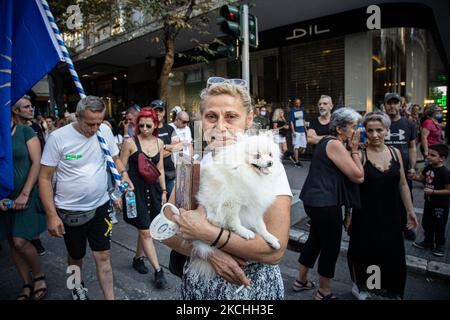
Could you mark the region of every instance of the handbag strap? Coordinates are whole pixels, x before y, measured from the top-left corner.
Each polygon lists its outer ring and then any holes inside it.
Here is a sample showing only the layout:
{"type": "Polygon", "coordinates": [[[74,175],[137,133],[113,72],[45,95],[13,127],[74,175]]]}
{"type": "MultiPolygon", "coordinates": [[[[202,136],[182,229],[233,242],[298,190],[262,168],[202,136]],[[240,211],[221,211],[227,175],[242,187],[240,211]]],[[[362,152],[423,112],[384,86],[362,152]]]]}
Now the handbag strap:
{"type": "Polygon", "coordinates": [[[134,139],[138,152],[142,152],[142,150],[140,142],[138,137],[137,134],[134,138],[134,139]]]}
{"type": "MultiPolygon", "coordinates": [[[[142,150],[142,149],[138,136],[135,136],[134,139],[138,152],[142,153],[148,157],[149,159],[150,157],[145,154],[142,150]]],[[[159,154],[160,150],[158,142],[158,139],[156,139],[155,142],[157,146],[157,151],[159,154]]]]}

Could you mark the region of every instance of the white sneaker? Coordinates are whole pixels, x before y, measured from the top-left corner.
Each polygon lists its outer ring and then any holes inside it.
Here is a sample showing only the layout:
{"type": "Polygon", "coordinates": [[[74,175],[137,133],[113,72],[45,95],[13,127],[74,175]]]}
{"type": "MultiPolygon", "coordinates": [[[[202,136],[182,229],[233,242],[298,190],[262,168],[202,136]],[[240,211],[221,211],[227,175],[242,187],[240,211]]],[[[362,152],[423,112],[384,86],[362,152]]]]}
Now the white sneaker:
{"type": "Polygon", "coordinates": [[[83,286],[85,285],[81,284],[80,287],[74,288],[72,291],[72,296],[73,300],[89,300],[87,293],[88,293],[88,289],[83,286]]]}
{"type": "Polygon", "coordinates": [[[371,298],[370,293],[366,291],[360,290],[357,284],[355,283],[353,283],[352,290],[352,294],[355,295],[353,296],[359,300],[367,300],[371,298]]]}

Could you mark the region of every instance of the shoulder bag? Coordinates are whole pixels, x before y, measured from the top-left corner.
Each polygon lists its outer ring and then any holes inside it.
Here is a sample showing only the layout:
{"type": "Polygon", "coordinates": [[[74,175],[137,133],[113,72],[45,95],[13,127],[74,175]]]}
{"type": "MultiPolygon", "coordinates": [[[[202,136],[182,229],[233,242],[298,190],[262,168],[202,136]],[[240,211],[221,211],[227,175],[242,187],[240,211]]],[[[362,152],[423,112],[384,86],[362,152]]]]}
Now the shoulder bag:
{"type": "Polygon", "coordinates": [[[152,161],[151,158],[147,157],[142,151],[142,150],[138,137],[136,135],[135,139],[135,142],[139,153],[138,154],[138,171],[143,180],[150,184],[153,184],[157,183],[160,175],[160,171],[158,169],[152,161]]]}

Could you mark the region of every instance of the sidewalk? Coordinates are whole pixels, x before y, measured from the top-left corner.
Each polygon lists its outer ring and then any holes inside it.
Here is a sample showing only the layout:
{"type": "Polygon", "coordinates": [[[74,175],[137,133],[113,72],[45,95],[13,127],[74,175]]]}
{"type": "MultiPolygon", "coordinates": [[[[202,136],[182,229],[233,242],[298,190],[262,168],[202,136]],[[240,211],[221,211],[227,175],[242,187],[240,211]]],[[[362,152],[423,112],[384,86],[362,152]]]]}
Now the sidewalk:
{"type": "MultiPolygon", "coordinates": [[[[291,211],[290,246],[300,251],[309,236],[309,228],[306,223],[307,219],[302,203],[298,198],[300,192],[308,173],[310,164],[310,160],[304,160],[302,168],[295,167],[289,162],[284,162],[285,168],[294,197],[291,211]]],[[[450,222],[446,230],[446,236],[447,240],[446,247],[445,256],[441,258],[434,256],[431,251],[423,250],[413,247],[411,241],[405,241],[406,259],[408,271],[410,271],[432,277],[436,277],[450,281],[450,252],[449,248],[450,228],[450,222]]],[[[424,203],[423,194],[423,189],[422,184],[414,182],[413,187],[413,199],[415,211],[420,225],[416,231],[418,241],[423,240],[423,231],[421,224],[424,203]]],[[[344,231],[341,246],[341,254],[347,252],[349,239],[344,231]]],[[[418,163],[419,168],[423,168],[423,163],[418,163]]],[[[447,161],[447,166],[450,167],[450,161],[447,161]]]]}

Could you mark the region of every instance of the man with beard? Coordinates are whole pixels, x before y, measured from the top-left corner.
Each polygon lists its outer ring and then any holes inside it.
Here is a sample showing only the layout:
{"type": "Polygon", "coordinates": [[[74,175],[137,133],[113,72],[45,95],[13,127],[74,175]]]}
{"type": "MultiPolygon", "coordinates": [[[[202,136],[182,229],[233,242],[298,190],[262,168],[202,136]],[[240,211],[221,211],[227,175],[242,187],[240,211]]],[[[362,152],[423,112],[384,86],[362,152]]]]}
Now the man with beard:
{"type": "Polygon", "coordinates": [[[329,128],[329,124],[331,116],[331,111],[333,107],[332,98],[327,95],[321,95],[321,96],[318,102],[319,117],[314,119],[310,122],[309,127],[307,131],[307,142],[315,147],[316,144],[325,136],[330,134],[329,128]]]}
{"type": "MultiPolygon", "coordinates": [[[[411,192],[412,190],[412,179],[415,175],[416,157],[417,157],[416,148],[416,144],[417,132],[414,123],[401,116],[401,98],[399,94],[395,93],[386,93],[384,100],[384,104],[385,110],[391,120],[390,130],[385,139],[385,144],[388,146],[393,146],[400,150],[402,157],[405,174],[411,192]]],[[[416,236],[414,231],[406,229],[406,213],[401,215],[404,219],[405,231],[405,237],[407,240],[414,241],[416,236]]]]}

